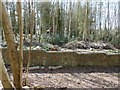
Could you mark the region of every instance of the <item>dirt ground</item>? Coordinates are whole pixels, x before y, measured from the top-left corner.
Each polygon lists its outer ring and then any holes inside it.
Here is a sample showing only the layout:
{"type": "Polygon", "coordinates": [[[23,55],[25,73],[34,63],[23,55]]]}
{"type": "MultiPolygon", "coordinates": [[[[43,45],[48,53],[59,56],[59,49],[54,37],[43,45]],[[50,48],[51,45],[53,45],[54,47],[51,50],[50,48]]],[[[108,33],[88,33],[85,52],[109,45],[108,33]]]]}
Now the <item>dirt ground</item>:
{"type": "MultiPolygon", "coordinates": [[[[118,67],[106,67],[102,68],[98,67],[63,67],[62,69],[56,70],[48,70],[47,67],[43,70],[42,69],[40,70],[36,70],[30,71],[29,76],[29,83],[30,87],[37,87],[37,88],[41,87],[45,88],[49,87],[60,88],[64,89],[67,88],[118,88],[119,82],[120,77],[118,77],[120,73],[120,70],[119,72],[118,67]]],[[[25,76],[25,72],[23,75],[23,79],[25,76]]]]}
{"type": "MultiPolygon", "coordinates": [[[[29,85],[31,88],[53,88],[59,88],[59,90],[89,90],[93,90],[92,88],[96,88],[94,90],[119,90],[120,86],[119,82],[120,76],[120,70],[118,69],[119,67],[87,67],[63,67],[62,69],[56,70],[49,70],[48,67],[45,67],[45,69],[34,70],[30,71],[29,76],[29,85]],[[111,89],[113,88],[118,88],[116,89],[111,89]],[[97,89],[100,88],[102,89],[97,89]]],[[[9,73],[11,79],[12,81],[12,75],[13,74],[9,73]]],[[[24,79],[26,74],[24,72],[23,77],[23,81],[24,79]]],[[[53,89],[47,89],[50,90],[55,90],[53,89]]],[[[42,89],[38,89],[36,90],[40,90],[42,89]]],[[[1,88],[1,83],[0,86],[1,88]]],[[[31,89],[33,90],[35,89],[31,89]]]]}

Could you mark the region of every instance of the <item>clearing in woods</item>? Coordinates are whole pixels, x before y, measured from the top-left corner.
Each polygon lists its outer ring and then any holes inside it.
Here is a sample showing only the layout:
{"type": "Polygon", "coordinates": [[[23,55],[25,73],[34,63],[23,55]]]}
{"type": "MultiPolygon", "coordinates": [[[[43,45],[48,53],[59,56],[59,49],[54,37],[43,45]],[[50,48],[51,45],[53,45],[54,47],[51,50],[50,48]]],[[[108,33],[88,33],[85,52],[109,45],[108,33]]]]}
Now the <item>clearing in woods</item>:
{"type": "MultiPolygon", "coordinates": [[[[49,67],[41,67],[41,69],[35,70],[31,70],[29,74],[29,86],[32,88],[41,88],[39,87],[48,88],[52,87],[57,88],[63,88],[65,89],[70,88],[74,89],[72,88],[118,88],[119,82],[120,77],[119,79],[120,72],[118,70],[119,67],[64,67],[60,69],[52,70],[49,69],[49,67]]],[[[26,74],[24,72],[23,74],[23,78],[24,78],[26,74]]],[[[12,75],[11,78],[12,80],[12,75]]],[[[23,80],[24,82],[24,79],[23,80]]]]}

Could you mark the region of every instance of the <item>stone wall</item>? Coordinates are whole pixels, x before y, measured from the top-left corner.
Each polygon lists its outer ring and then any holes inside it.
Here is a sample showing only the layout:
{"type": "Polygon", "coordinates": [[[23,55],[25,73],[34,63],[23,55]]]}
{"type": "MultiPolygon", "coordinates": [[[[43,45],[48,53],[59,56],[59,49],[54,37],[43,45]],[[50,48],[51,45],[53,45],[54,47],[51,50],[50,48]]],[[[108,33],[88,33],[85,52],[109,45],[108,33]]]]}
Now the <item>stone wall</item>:
{"type": "MultiPolygon", "coordinates": [[[[117,66],[119,65],[120,67],[120,54],[113,54],[109,55],[104,53],[85,53],[73,52],[69,52],[53,51],[46,51],[48,52],[41,50],[32,50],[31,55],[31,63],[32,67],[34,65],[45,65],[47,66],[52,65],[56,65],[71,66],[79,66],[81,65],[86,66],[90,65],[88,66],[117,66]]],[[[3,58],[6,64],[9,64],[9,60],[8,56],[7,49],[2,49],[2,52],[3,58]]],[[[28,50],[25,50],[24,53],[24,65],[26,65],[28,58],[28,50]]]]}

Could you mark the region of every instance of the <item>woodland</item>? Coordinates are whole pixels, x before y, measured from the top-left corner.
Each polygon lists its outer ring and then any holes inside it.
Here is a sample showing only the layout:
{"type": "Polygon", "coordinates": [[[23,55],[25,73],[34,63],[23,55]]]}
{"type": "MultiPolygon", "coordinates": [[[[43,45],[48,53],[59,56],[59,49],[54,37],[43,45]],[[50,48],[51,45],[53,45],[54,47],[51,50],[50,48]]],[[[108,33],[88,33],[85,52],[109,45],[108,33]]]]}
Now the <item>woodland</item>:
{"type": "MultiPolygon", "coordinates": [[[[120,64],[118,66],[106,67],[97,67],[93,65],[91,66],[89,65],[84,67],[80,66],[70,67],[60,65],[58,66],[42,66],[40,65],[31,67],[32,54],[30,54],[34,51],[36,51],[55,52],[55,53],[60,52],[70,52],[93,53],[102,53],[113,54],[117,55],[117,60],[120,56],[120,1],[118,0],[112,1],[114,0],[102,0],[98,1],[92,0],[49,0],[45,1],[37,0],[39,1],[31,0],[24,0],[26,1],[18,0],[0,0],[0,79],[2,87],[6,89],[11,88],[16,90],[20,90],[32,88],[37,88],[42,89],[48,87],[52,87],[61,89],[65,89],[69,88],[68,90],[72,88],[93,88],[91,87],[98,88],[106,88],[119,87],[117,82],[120,77],[119,76],[118,68],[120,64]],[[10,64],[9,66],[4,59],[3,53],[4,48],[8,50],[6,52],[10,60],[8,60],[10,64]],[[27,63],[28,64],[24,65],[24,57],[27,57],[27,63]],[[24,56],[24,51],[28,51],[28,56],[24,56]]],[[[56,55],[55,59],[57,57],[57,53],[56,55]]],[[[41,57],[38,58],[41,59],[41,57]]],[[[75,54],[70,54],[73,55],[75,54]]],[[[49,89],[52,90],[54,89],[49,89]]]]}

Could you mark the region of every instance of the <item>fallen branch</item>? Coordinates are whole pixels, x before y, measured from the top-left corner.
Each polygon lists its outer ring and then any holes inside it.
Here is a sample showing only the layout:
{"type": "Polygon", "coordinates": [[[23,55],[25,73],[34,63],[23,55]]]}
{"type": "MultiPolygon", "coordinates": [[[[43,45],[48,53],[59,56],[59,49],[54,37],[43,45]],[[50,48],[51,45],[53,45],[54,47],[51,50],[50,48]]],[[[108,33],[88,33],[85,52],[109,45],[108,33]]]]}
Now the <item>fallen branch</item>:
{"type": "Polygon", "coordinates": [[[60,66],[49,66],[48,69],[51,70],[55,70],[62,69],[64,67],[60,66]]]}

